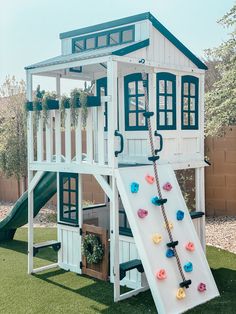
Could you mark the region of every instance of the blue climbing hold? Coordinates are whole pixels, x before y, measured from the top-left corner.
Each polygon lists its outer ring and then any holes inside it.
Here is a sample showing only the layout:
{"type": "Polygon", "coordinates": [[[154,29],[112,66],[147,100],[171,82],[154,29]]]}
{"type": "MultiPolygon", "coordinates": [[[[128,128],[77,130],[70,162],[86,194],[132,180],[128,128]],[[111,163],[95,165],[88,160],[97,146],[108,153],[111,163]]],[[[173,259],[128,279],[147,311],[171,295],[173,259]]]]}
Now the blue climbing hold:
{"type": "Polygon", "coordinates": [[[183,220],[184,216],[184,212],[180,210],[178,210],[176,214],[177,221],[178,220],[180,221],[183,220]]]}
{"type": "Polygon", "coordinates": [[[174,251],[173,249],[168,249],[166,252],[166,257],[169,258],[174,257],[175,256],[174,251]]]}
{"type": "Polygon", "coordinates": [[[159,206],[159,198],[156,196],[151,199],[152,204],[157,205],[155,206],[159,206]]]}
{"type": "Polygon", "coordinates": [[[193,268],[193,264],[190,262],[189,262],[185,264],[184,267],[185,272],[192,272],[193,268]]]}
{"type": "Polygon", "coordinates": [[[137,193],[139,189],[139,184],[136,182],[132,182],[131,187],[131,193],[137,193]]]}

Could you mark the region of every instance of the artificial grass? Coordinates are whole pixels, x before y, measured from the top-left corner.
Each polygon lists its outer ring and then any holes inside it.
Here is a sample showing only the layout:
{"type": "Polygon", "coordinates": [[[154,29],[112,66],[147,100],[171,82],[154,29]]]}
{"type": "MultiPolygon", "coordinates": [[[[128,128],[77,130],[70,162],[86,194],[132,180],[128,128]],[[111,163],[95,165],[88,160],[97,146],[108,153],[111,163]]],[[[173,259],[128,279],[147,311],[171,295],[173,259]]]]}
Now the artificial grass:
{"type": "MultiPolygon", "coordinates": [[[[84,276],[79,276],[74,273],[58,269],[49,270],[43,273],[32,276],[27,275],[27,229],[22,228],[17,231],[14,241],[8,242],[0,243],[0,313],[9,314],[15,313],[19,314],[24,313],[71,313],[81,313],[85,314],[90,313],[143,313],[157,313],[149,290],[129,299],[118,303],[113,303],[113,288],[112,284],[84,276]]],[[[216,282],[222,296],[187,312],[190,313],[234,313],[236,306],[235,294],[236,288],[236,255],[230,253],[213,247],[207,247],[207,257],[213,272],[216,282]]],[[[56,253],[49,249],[43,249],[35,260],[35,265],[40,266],[56,261],[56,253]]],[[[35,229],[35,238],[36,242],[42,242],[47,240],[56,238],[56,229],[39,228],[41,229],[35,229]]]]}

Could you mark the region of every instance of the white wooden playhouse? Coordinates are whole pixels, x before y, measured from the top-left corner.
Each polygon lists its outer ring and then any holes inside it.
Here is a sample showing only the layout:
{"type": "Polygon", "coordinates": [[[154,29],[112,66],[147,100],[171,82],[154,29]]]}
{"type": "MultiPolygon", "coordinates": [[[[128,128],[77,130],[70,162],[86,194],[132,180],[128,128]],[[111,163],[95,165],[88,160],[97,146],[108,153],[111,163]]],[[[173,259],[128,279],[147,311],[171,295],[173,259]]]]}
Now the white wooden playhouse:
{"type": "Polygon", "coordinates": [[[66,109],[65,125],[62,130],[60,109],[49,110],[49,122],[44,126],[42,115],[39,117],[38,128],[34,128],[33,112],[29,110],[28,121],[29,205],[29,237],[28,272],[33,273],[57,266],[82,274],[82,257],[81,244],[83,219],[96,218],[99,226],[108,230],[110,266],[110,279],[114,284],[114,300],[118,301],[150,288],[159,313],[178,313],[219,295],[203,253],[205,248],[204,221],[204,205],[204,75],[206,66],[149,12],[60,34],[61,46],[61,55],[26,67],[27,83],[27,99],[32,102],[32,83],[34,75],[55,77],[58,100],[63,93],[60,84],[61,78],[94,81],[95,106],[88,107],[88,114],[86,126],[86,153],[82,154],[82,123],[80,117],[75,128],[71,123],[70,108],[66,109]],[[37,269],[33,267],[33,251],[41,247],[33,243],[34,190],[45,172],[56,173],[58,209],[58,263],[37,269]],[[174,297],[181,279],[174,261],[166,266],[166,271],[170,273],[171,283],[159,281],[153,273],[155,269],[163,268],[166,262],[165,249],[165,239],[168,235],[163,225],[163,219],[150,202],[150,197],[155,194],[155,187],[146,182],[144,177],[153,175],[153,162],[147,159],[151,155],[148,126],[148,119],[150,119],[153,132],[155,149],[160,158],[157,163],[161,183],[170,182],[174,190],[168,192],[162,191],[168,200],[166,206],[174,226],[173,233],[180,243],[175,250],[179,250],[180,264],[190,260],[189,254],[195,254],[193,264],[198,272],[190,274],[192,284],[187,290],[184,300],[174,297]],[[195,168],[196,213],[194,223],[198,236],[197,238],[192,221],[176,180],[173,170],[195,168]],[[104,191],[104,204],[83,210],[82,174],[92,174],[104,191]],[[145,98],[142,76],[143,72],[147,73],[147,86],[150,111],[154,114],[150,118],[142,114],[146,113],[145,98]],[[127,268],[120,283],[121,264],[134,260],[141,260],[139,267],[127,268]],[[187,241],[186,237],[196,245],[194,253],[187,252],[183,244],[187,241]],[[162,242],[159,246],[152,241],[151,235],[154,231],[162,234],[162,242]],[[148,208],[149,215],[143,220],[136,214],[139,207],[148,208]],[[177,208],[186,214],[182,226],[175,218],[177,208]],[[126,285],[134,290],[120,295],[120,284],[126,285]],[[196,288],[200,281],[204,281],[208,289],[202,293],[196,288]],[[138,183],[139,190],[136,194],[129,190],[132,183],[138,183]],[[65,148],[62,152],[61,131],[65,135],[65,148]],[[75,141],[75,155],[71,148],[72,136],[75,141]],[[173,293],[173,302],[169,301],[173,293]]]}

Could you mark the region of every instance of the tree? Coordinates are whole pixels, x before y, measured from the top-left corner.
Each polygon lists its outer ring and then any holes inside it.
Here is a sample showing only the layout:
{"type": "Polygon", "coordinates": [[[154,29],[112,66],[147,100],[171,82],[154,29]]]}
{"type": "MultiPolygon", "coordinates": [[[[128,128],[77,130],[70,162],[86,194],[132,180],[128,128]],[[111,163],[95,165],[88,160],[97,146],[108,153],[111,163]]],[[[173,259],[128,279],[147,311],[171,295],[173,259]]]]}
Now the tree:
{"type": "Polygon", "coordinates": [[[27,135],[26,116],[24,108],[24,104],[26,99],[25,85],[24,81],[17,81],[14,76],[11,78],[7,77],[0,89],[0,101],[1,105],[0,110],[0,170],[8,177],[13,176],[17,179],[18,185],[18,196],[20,196],[20,179],[24,177],[24,189],[26,184],[27,170],[27,135]]]}
{"type": "Polygon", "coordinates": [[[224,132],[226,127],[236,123],[236,3],[232,8],[218,23],[231,30],[228,41],[222,43],[219,47],[207,50],[207,56],[208,60],[213,66],[214,71],[210,71],[214,73],[213,80],[208,80],[206,99],[206,135],[222,135],[224,132]]]}

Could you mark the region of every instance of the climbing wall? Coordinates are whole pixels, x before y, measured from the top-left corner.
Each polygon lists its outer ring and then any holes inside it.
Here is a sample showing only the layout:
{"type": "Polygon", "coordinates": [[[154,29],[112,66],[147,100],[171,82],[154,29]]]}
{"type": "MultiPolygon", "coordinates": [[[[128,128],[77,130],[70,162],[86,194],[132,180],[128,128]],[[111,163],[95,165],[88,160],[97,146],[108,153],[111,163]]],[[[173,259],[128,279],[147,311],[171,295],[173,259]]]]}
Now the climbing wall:
{"type": "Polygon", "coordinates": [[[167,202],[164,205],[173,240],[178,242],[175,248],[178,254],[180,262],[180,267],[186,280],[192,280],[188,288],[182,288],[178,285],[183,282],[173,249],[167,246],[170,241],[165,222],[161,212],[161,208],[158,204],[157,191],[152,166],[133,167],[125,168],[119,168],[116,173],[117,183],[118,188],[132,231],[135,241],[156,306],[159,314],[164,313],[181,313],[189,309],[207,301],[219,295],[219,293],[200,243],[173,170],[170,165],[160,165],[158,168],[159,181],[161,186],[162,198],[166,198],[167,202]]]}

